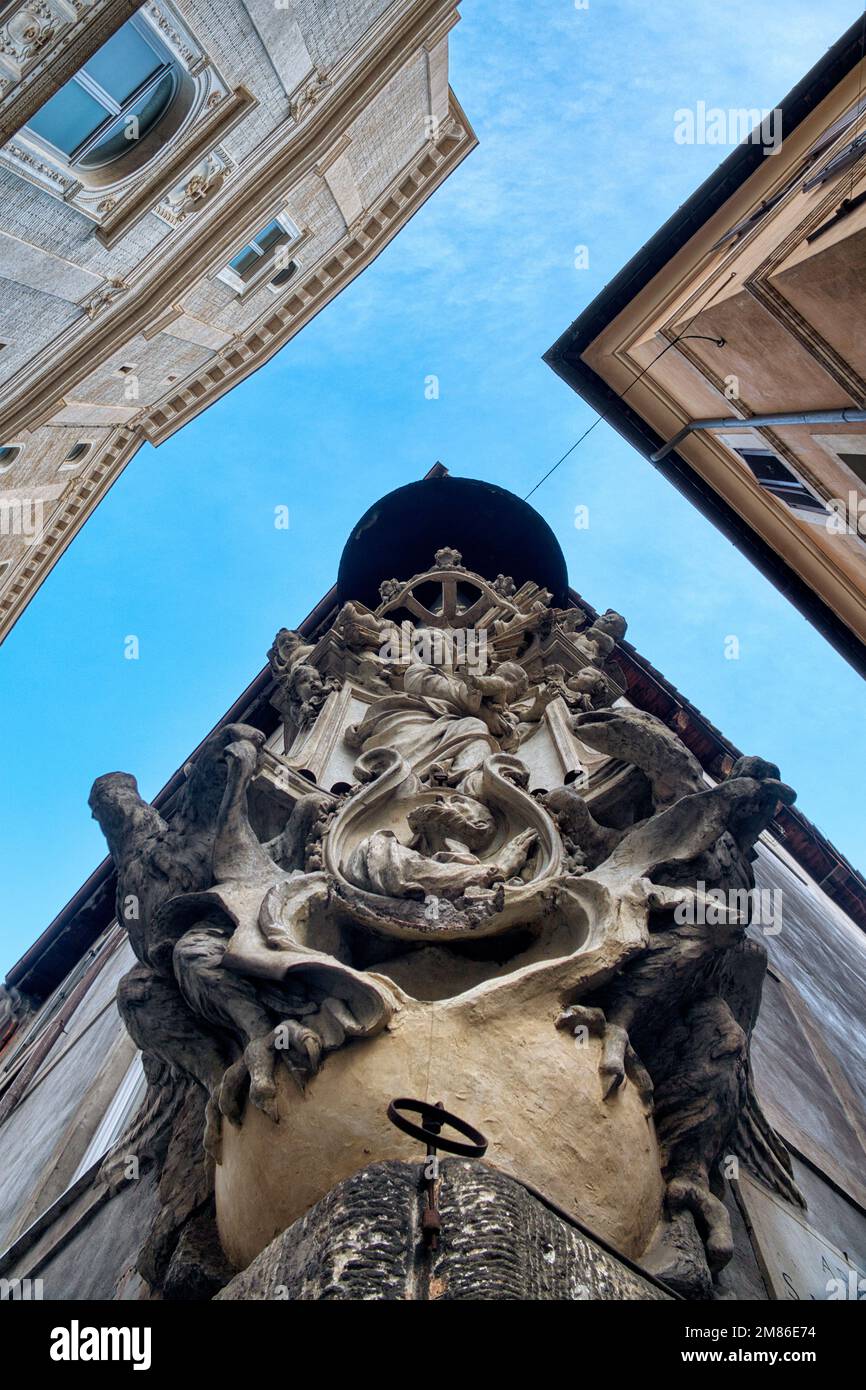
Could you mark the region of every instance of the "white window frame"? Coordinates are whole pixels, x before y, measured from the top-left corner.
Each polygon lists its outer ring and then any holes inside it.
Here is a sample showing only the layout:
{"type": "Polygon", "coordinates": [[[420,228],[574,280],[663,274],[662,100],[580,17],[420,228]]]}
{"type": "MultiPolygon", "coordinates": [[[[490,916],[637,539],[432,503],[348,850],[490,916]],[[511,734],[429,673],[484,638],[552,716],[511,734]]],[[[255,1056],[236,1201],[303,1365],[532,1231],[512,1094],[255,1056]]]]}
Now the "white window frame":
{"type": "MultiPolygon", "coordinates": [[[[175,58],[159,37],[155,28],[141,14],[134,14],[125,22],[132,25],[153,51],[161,66],[150,78],[121,105],[84,71],[88,59],[68,81],[75,81],[106,110],[106,121],[69,155],[27,125],[22,132],[31,144],[40,148],[46,157],[64,173],[74,174],[81,161],[98,143],[100,138],[106,134],[106,124],[120,116],[124,108],[141,99],[143,95],[161,81],[167,72],[175,71],[175,91],[166,111],[170,108],[177,93],[178,65],[175,58]]],[[[119,163],[124,156],[108,163],[119,163]]]]}
{"type": "MultiPolygon", "coordinates": [[[[215,278],[227,285],[238,295],[242,297],[259,288],[276,274],[275,263],[277,252],[286,247],[291,247],[293,252],[291,259],[295,260],[294,250],[305,240],[305,236],[287,211],[283,208],[268,220],[277,222],[284,230],[285,236],[271,246],[268,251],[261,255],[261,264],[255,265],[248,275],[242,277],[228,264],[216,272],[215,278]]],[[[255,235],[233,252],[235,257],[248,247],[255,247],[255,235]]]]}

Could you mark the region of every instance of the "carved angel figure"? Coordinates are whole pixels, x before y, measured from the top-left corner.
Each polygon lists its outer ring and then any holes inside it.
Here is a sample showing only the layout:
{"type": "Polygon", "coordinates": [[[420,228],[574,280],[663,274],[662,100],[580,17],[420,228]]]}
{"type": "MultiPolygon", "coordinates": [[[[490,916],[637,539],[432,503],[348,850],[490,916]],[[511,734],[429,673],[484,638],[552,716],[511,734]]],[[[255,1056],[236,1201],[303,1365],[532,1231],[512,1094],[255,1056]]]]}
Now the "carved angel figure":
{"type": "Polygon", "coordinates": [[[286,735],[286,749],[292,733],[303,733],[312,726],[336,685],[334,681],[323,678],[318,670],[307,658],[313,650],[296,632],[284,628],[277,633],[268,655],[270,668],[277,682],[277,692],[271,702],[282,713],[286,735]]]}
{"type": "Polygon", "coordinates": [[[479,767],[491,753],[510,751],[517,747],[519,717],[510,706],[527,693],[528,681],[524,668],[512,662],[504,662],[490,675],[462,674],[417,663],[410,664],[403,678],[403,690],[374,701],[361,723],[347,728],[345,738],[350,747],[367,752],[381,747],[395,750],[420,772],[434,767],[451,785],[456,785],[467,773],[479,767]]]}
{"type": "Polygon", "coordinates": [[[613,652],[617,641],[621,641],[627,630],[627,623],[621,615],[612,610],[608,610],[603,614],[598,616],[590,627],[575,637],[575,643],[590,661],[602,665],[613,652]]]}

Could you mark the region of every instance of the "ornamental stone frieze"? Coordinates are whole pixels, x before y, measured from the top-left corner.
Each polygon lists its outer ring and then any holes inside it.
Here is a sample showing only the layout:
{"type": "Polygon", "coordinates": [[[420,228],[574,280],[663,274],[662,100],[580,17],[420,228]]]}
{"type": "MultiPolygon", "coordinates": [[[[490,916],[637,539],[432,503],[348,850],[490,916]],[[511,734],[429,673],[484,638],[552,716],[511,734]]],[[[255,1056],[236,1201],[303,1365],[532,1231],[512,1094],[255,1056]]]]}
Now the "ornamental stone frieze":
{"type": "MultiPolygon", "coordinates": [[[[243,1269],[279,1236],[367,1166],[417,1158],[417,1144],[390,1124],[387,1105],[396,1096],[426,1096],[485,1132],[492,1167],[534,1190],[681,1294],[704,1298],[734,1249],[721,1176],[735,1158],[788,1200],[801,1204],[784,1145],[763,1115],[752,1081],[748,1042],[758,1013],[766,955],[747,931],[755,840],[794,793],[762,758],[742,758],[716,786],[670,727],[628,703],[617,651],[627,625],[614,611],[596,617],[529,577],[479,573],[447,536],[415,574],[385,582],[377,606],[346,594],[347,566],[341,567],[343,605],[318,635],[280,630],[269,653],[277,734],[234,723],[215,731],[194,759],[169,821],[142,800],[129,773],[99,777],[90,798],[118,869],[118,911],[139,961],[120,986],[119,1009],[146,1062],[152,1092],[136,1133],[138,1145],[164,1146],[166,1119],[194,1107],[185,1164],[213,1194],[221,1244],[234,1269],[243,1269]]],[[[162,1275],[152,1239],[142,1258],[157,1287],[162,1275]]],[[[357,593],[370,595],[383,579],[356,569],[357,593]]],[[[105,1167],[108,1180],[129,1143],[126,1138],[105,1167]]]]}

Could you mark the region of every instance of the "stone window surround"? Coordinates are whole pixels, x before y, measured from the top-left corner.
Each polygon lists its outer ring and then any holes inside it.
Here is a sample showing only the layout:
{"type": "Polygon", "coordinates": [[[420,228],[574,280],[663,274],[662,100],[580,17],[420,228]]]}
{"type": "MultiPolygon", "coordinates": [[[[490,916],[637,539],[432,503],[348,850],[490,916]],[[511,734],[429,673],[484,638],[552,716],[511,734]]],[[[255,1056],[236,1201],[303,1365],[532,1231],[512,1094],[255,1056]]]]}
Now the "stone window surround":
{"type": "Polygon", "coordinates": [[[0,30],[0,145],[9,140],[53,94],[62,85],[86,62],[88,57],[139,9],[139,0],[55,0],[8,0],[0,30]]]}
{"type": "MultiPolygon", "coordinates": [[[[105,132],[101,126],[87,138],[79,150],[67,155],[29,125],[23,128],[18,137],[20,142],[34,148],[48,163],[57,165],[59,171],[71,179],[80,178],[83,183],[102,185],[107,178],[106,169],[111,168],[112,176],[106,180],[112,185],[121,182],[127,173],[138,171],[130,165],[140,150],[131,141],[127,150],[108,164],[89,169],[81,166],[81,160],[105,132]]],[[[155,85],[166,70],[171,69],[176,75],[175,87],[168,108],[175,105],[181,95],[183,69],[160,35],[158,28],[144,13],[135,14],[122,28],[132,27],[153,50],[155,56],[162,62],[163,70],[151,77],[151,85],[155,85]]],[[[103,106],[107,118],[110,101],[115,108],[115,120],[122,115],[120,104],[89,75],[86,62],[78,71],[77,82],[103,106]]],[[[157,118],[157,126],[161,128],[168,109],[157,118]]],[[[138,93],[134,91],[127,100],[127,105],[137,97],[138,93]]],[[[55,95],[69,86],[66,82],[55,95]]]]}
{"type": "Polygon", "coordinates": [[[50,146],[29,130],[23,129],[0,151],[0,162],[17,175],[75,208],[97,224],[97,237],[108,247],[148,213],[166,192],[216,144],[256,103],[243,87],[232,92],[206,52],[168,0],[150,0],[137,11],[136,19],[148,26],[158,47],[179,72],[181,89],[153,132],[142,138],[142,148],[97,171],[85,182],[86,174],[51,150],[50,146]]]}
{"type": "Polygon", "coordinates": [[[0,457],[0,475],[8,473],[16,464],[20,459],[24,451],[25,447],[23,442],[16,440],[2,443],[2,449],[8,449],[15,450],[11,458],[4,460],[0,457]]]}
{"type": "Polygon", "coordinates": [[[86,460],[92,452],[96,442],[89,439],[79,439],[68,451],[62,463],[58,467],[58,473],[77,473],[84,465],[86,460]]]}
{"type": "Polygon", "coordinates": [[[276,257],[279,252],[291,248],[291,262],[297,262],[295,252],[308,242],[312,234],[309,228],[301,230],[289,213],[288,208],[284,206],[273,217],[284,229],[286,235],[261,257],[261,263],[245,276],[241,276],[228,265],[217,270],[212,278],[226,284],[241,298],[254,292],[270,281],[273,275],[285,267],[275,267],[276,257]]]}

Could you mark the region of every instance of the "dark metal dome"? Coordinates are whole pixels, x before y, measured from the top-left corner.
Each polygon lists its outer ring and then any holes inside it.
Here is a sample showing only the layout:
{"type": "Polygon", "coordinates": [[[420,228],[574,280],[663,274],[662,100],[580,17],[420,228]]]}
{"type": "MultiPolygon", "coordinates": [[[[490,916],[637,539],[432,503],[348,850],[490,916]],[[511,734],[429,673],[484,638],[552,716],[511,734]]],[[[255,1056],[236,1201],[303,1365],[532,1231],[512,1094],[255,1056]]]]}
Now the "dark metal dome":
{"type": "Polygon", "coordinates": [[[465,567],[492,581],[500,573],[512,576],[517,586],[529,580],[551,591],[555,606],[564,606],[568,587],[566,563],[557,539],[544,519],[526,502],[495,484],[447,475],[425,479],[403,486],[377,501],[354,527],[342,553],[338,575],[338,596],[340,604],[352,598],[373,609],[380,604],[379,586],[384,579],[407,579],[433,567],[435,552],[446,546],[460,551],[465,567]]]}

